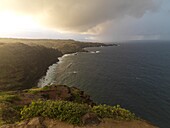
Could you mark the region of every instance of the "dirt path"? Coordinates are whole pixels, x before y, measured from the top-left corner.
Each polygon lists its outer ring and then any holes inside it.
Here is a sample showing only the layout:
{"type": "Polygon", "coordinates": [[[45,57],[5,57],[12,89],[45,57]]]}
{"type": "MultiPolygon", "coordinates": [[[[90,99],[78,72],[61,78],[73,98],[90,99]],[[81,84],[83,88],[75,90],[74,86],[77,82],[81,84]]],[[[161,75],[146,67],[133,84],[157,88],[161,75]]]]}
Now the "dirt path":
{"type": "Polygon", "coordinates": [[[24,121],[18,124],[8,125],[1,126],[0,128],[159,128],[150,124],[145,121],[137,121],[139,120],[133,121],[115,121],[111,119],[105,119],[98,125],[94,125],[92,126],[88,125],[80,127],[81,126],[75,126],[68,124],[64,122],[59,121],[50,119],[43,119],[36,117],[38,118],[34,118],[30,120],[24,121]]]}

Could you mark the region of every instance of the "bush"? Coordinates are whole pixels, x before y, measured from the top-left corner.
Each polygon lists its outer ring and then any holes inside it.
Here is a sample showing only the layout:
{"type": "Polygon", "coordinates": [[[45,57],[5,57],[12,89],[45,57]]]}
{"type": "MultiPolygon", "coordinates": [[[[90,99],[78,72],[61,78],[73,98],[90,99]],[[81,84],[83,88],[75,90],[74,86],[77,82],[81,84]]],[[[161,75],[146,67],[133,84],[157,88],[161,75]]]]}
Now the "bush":
{"type": "Polygon", "coordinates": [[[131,113],[130,111],[120,107],[119,105],[116,106],[100,105],[92,107],[89,106],[85,104],[81,104],[65,101],[49,101],[51,100],[45,101],[40,101],[42,100],[36,102],[32,102],[29,106],[25,106],[21,111],[22,120],[23,119],[27,119],[35,117],[40,117],[38,116],[51,118],[53,119],[57,119],[61,121],[65,121],[72,124],[81,125],[82,123],[82,116],[89,112],[96,114],[98,117],[103,118],[111,118],[115,120],[130,120],[137,119],[135,115],[136,114],[131,113]]]}
{"type": "Polygon", "coordinates": [[[21,100],[20,99],[20,97],[16,95],[12,94],[2,94],[4,95],[0,95],[0,102],[6,101],[7,102],[13,103],[13,102],[21,100]]]}
{"type": "Polygon", "coordinates": [[[4,101],[2,102],[0,102],[0,125],[5,124],[14,123],[21,120],[19,119],[21,118],[20,115],[20,111],[21,107],[17,106],[14,105],[8,102],[4,101]]]}
{"type": "Polygon", "coordinates": [[[93,112],[99,116],[99,117],[104,118],[112,118],[116,120],[130,120],[137,119],[134,113],[131,113],[130,111],[120,107],[120,105],[115,106],[101,105],[97,105],[99,106],[95,106],[92,108],[92,112],[93,112]]]}
{"type": "Polygon", "coordinates": [[[22,109],[21,113],[22,119],[25,119],[34,117],[43,116],[41,117],[46,117],[54,119],[59,119],[61,121],[67,121],[68,123],[75,124],[82,124],[82,122],[81,117],[89,111],[89,107],[85,105],[81,104],[75,103],[64,101],[38,101],[37,102],[33,102],[28,106],[26,106],[22,109]]]}
{"type": "Polygon", "coordinates": [[[3,117],[1,117],[4,122],[8,124],[9,123],[14,123],[20,120],[20,115],[19,111],[18,111],[11,107],[1,110],[0,114],[1,113],[0,115],[3,117]]]}

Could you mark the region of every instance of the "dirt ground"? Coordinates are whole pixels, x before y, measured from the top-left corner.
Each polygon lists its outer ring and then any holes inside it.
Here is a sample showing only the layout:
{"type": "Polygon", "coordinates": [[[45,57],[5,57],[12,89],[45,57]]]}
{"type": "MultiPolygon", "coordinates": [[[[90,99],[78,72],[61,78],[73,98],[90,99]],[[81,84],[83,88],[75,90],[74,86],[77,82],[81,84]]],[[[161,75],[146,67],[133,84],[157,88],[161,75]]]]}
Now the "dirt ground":
{"type": "Polygon", "coordinates": [[[111,119],[106,119],[102,120],[100,124],[96,125],[77,126],[76,126],[59,121],[50,119],[45,119],[41,120],[41,119],[37,117],[30,120],[24,121],[18,124],[8,125],[1,126],[0,128],[159,128],[157,127],[152,125],[145,121],[133,120],[135,121],[115,121],[111,119]]]}

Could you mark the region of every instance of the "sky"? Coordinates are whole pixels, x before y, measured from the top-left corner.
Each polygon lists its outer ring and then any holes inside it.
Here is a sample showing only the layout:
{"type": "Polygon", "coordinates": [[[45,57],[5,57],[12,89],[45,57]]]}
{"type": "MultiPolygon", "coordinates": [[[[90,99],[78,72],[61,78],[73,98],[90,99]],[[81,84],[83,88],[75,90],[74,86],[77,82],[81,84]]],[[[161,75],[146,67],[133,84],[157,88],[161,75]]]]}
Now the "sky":
{"type": "Polygon", "coordinates": [[[37,38],[60,39],[72,39],[86,41],[100,41],[105,42],[132,40],[170,40],[170,0],[0,0],[0,37],[15,38],[37,38]]]}

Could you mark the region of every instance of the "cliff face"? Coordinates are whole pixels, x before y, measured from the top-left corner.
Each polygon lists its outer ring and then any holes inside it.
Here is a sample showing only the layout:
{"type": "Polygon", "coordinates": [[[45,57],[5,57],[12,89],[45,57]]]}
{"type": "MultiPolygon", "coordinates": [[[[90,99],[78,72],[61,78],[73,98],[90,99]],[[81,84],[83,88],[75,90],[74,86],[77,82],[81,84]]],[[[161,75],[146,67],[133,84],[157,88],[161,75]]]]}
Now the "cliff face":
{"type": "Polygon", "coordinates": [[[82,91],[78,89],[75,87],[69,87],[65,85],[52,85],[42,88],[35,88],[21,91],[13,92],[11,93],[17,93],[17,95],[15,96],[19,97],[20,100],[13,101],[14,104],[22,106],[27,105],[28,105],[33,101],[40,100],[44,100],[63,101],[70,101],[78,103],[84,103],[90,105],[94,105],[95,103],[91,100],[89,95],[85,94],[84,91],[82,91]]]}
{"type": "Polygon", "coordinates": [[[88,47],[92,47],[109,46],[118,46],[115,44],[107,44],[101,43],[87,42],[83,42],[72,40],[60,40],[44,39],[14,39],[0,38],[0,45],[2,41],[2,44],[6,42],[10,43],[14,43],[18,42],[32,46],[35,46],[40,45],[45,47],[48,48],[58,49],[60,51],[64,54],[66,54],[76,52],[80,52],[84,51],[83,48],[88,47]]]}
{"type": "Polygon", "coordinates": [[[58,57],[59,57],[63,54],[57,50],[52,49],[43,47],[44,46],[29,46],[25,44],[17,43],[13,43],[15,44],[4,44],[0,46],[0,91],[5,90],[12,90],[25,89],[30,88],[36,85],[37,80],[41,78],[46,72],[49,66],[54,63],[58,61],[58,57]]]}

